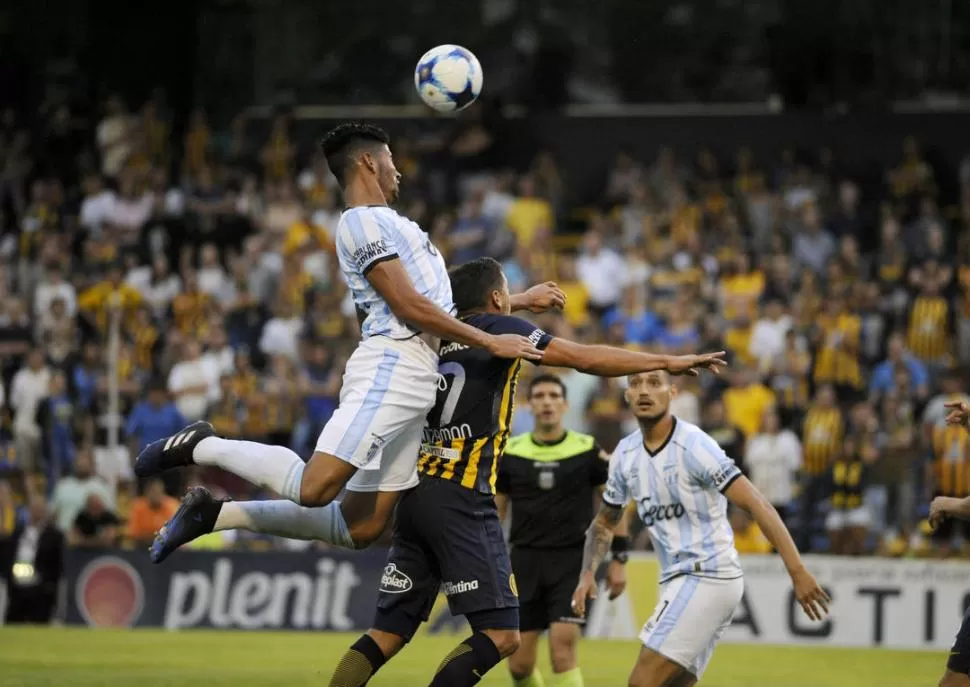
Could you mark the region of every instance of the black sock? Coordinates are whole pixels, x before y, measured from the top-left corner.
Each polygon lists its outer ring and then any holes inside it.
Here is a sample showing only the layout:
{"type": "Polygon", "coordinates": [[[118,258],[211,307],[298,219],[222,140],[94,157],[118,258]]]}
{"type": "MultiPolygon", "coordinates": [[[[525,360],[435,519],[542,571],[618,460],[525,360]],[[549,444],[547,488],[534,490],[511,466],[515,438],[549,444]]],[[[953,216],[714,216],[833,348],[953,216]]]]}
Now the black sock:
{"type": "Polygon", "coordinates": [[[386,658],[377,644],[369,635],[364,634],[354,643],[341,659],[329,683],[329,687],[363,687],[380,668],[386,662],[386,658]]]}
{"type": "Polygon", "coordinates": [[[488,636],[480,632],[476,632],[460,644],[444,659],[429,687],[470,687],[479,683],[485,674],[502,659],[496,646],[488,636]]]}

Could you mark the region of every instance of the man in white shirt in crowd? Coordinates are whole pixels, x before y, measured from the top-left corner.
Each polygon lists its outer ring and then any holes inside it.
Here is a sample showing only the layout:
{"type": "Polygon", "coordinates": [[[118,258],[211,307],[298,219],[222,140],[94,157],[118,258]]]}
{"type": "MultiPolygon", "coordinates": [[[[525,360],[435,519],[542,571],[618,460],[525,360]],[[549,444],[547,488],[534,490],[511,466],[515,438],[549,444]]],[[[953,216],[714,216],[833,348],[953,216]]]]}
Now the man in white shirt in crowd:
{"type": "Polygon", "coordinates": [[[214,368],[202,358],[201,345],[194,338],[184,344],[183,360],[173,366],[168,379],[168,389],[175,400],[175,405],[184,418],[190,422],[201,420],[205,415],[209,400],[210,390],[217,385],[218,379],[214,368]]]}
{"type": "Polygon", "coordinates": [[[773,406],[765,412],[759,432],[751,438],[746,447],[744,462],[752,483],[778,511],[783,520],[787,520],[794,493],[796,475],[802,464],[802,446],[797,436],[791,430],[782,428],[777,411],[773,406]]]}
{"type": "Polygon", "coordinates": [[[755,324],[752,330],[749,346],[749,354],[758,361],[760,369],[767,370],[780,355],[785,352],[786,336],[792,325],[792,318],[785,313],[782,303],[776,299],[771,299],[765,305],[763,315],[755,324]]]}
{"type": "Polygon", "coordinates": [[[618,304],[626,284],[626,264],[619,254],[603,245],[603,237],[596,231],[588,231],[584,237],[582,250],[576,262],[577,274],[589,293],[589,309],[599,318],[618,304]]]}
{"type": "Polygon", "coordinates": [[[83,448],[78,451],[75,461],[73,475],[61,479],[56,485],[51,500],[51,507],[58,529],[65,534],[71,529],[78,515],[83,509],[90,494],[96,494],[107,507],[114,509],[115,499],[107,483],[94,473],[94,463],[89,451],[83,448]]]}
{"type": "Polygon", "coordinates": [[[54,264],[48,267],[45,279],[38,284],[34,293],[34,312],[37,317],[41,317],[50,311],[51,304],[55,299],[60,299],[64,302],[67,316],[73,317],[77,310],[77,296],[75,287],[64,279],[62,270],[59,265],[54,264]]]}
{"type": "Polygon", "coordinates": [[[35,347],[28,353],[26,364],[13,376],[10,393],[10,407],[14,411],[13,432],[19,466],[26,472],[38,469],[41,456],[41,429],[37,422],[37,412],[40,402],[47,397],[51,375],[50,369],[45,362],[43,350],[35,347]]]}

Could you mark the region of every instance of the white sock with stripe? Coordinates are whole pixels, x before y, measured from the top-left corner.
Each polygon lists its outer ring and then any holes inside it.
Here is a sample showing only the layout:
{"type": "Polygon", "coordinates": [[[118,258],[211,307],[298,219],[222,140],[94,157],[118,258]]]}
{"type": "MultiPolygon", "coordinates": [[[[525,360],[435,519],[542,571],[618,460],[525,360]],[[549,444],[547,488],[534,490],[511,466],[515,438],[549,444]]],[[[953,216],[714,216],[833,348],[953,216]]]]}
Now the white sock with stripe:
{"type": "Polygon", "coordinates": [[[287,447],[262,444],[256,442],[226,439],[214,436],[205,438],[196,445],[193,451],[193,459],[196,464],[206,466],[215,466],[237,475],[256,485],[270,489],[294,503],[300,504],[300,490],[305,463],[298,455],[287,447]]]}
{"type": "Polygon", "coordinates": [[[259,533],[304,540],[318,540],[344,548],[353,549],[354,545],[340,507],[340,503],[335,501],[322,508],[303,507],[287,500],[257,501],[227,502],[222,505],[213,530],[242,529],[259,533]]]}

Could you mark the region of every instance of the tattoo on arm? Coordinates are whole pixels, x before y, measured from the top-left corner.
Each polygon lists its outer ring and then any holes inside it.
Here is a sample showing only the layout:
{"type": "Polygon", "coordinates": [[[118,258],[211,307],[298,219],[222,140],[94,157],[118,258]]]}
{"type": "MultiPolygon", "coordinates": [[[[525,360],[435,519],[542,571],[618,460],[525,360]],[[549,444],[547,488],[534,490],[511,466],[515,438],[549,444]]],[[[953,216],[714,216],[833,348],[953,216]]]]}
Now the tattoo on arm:
{"type": "Polygon", "coordinates": [[[609,552],[614,530],[622,519],[623,509],[604,503],[587,531],[582,568],[583,572],[596,570],[609,552]]]}

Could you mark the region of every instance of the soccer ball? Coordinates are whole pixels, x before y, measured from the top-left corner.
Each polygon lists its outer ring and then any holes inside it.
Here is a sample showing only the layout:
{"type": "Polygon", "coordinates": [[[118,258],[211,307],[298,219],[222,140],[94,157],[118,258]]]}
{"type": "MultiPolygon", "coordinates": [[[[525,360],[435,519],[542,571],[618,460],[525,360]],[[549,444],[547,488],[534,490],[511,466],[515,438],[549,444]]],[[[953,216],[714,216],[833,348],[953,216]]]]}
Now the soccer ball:
{"type": "Polygon", "coordinates": [[[481,93],[483,82],[483,74],[479,61],[472,52],[460,46],[448,44],[436,47],[425,53],[419,60],[415,69],[414,80],[416,90],[423,101],[430,107],[439,112],[456,112],[470,105],[481,93]]]}

